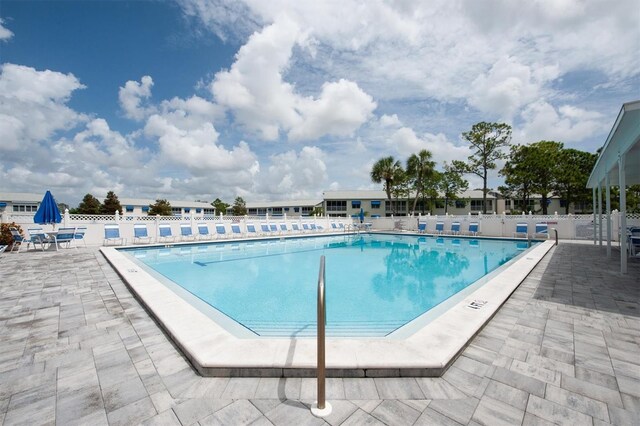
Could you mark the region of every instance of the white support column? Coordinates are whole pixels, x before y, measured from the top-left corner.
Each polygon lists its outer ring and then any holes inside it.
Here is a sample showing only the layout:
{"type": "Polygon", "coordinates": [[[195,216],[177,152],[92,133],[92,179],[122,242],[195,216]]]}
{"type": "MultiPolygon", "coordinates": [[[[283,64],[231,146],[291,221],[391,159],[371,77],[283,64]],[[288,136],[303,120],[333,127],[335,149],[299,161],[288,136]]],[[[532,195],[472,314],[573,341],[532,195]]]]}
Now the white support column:
{"type": "Polygon", "coordinates": [[[605,201],[606,211],[606,225],[607,243],[606,252],[608,258],[611,258],[611,243],[612,239],[611,224],[611,218],[610,185],[610,180],[609,173],[607,173],[605,179],[605,197],[606,197],[605,201]]]}
{"type": "Polygon", "coordinates": [[[597,211],[596,204],[597,200],[596,195],[596,187],[592,187],[593,213],[593,241],[595,246],[597,243],[597,220],[596,222],[597,216],[596,218],[597,211]]]}
{"type": "Polygon", "coordinates": [[[626,202],[626,187],[625,164],[625,159],[624,155],[619,155],[618,163],[619,171],[619,181],[620,203],[620,239],[621,273],[626,275],[627,271],[627,259],[628,255],[627,250],[627,241],[626,202]]]}
{"type": "Polygon", "coordinates": [[[602,187],[600,182],[599,181],[598,192],[598,223],[599,231],[598,229],[599,237],[599,245],[602,246],[603,244],[603,229],[602,224],[603,226],[602,215],[602,187]]]}

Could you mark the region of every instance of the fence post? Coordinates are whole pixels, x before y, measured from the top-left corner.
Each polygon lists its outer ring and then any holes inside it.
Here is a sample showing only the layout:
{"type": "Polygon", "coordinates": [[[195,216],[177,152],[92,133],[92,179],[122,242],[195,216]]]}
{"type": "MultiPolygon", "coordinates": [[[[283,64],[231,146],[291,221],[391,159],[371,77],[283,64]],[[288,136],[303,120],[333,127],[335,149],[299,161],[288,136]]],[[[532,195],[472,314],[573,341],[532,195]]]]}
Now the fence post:
{"type": "Polygon", "coordinates": [[[65,208],[64,215],[64,227],[69,227],[70,225],[70,216],[69,209],[67,208],[65,208]]]}
{"type": "Polygon", "coordinates": [[[115,213],[115,222],[118,223],[120,222],[120,215],[118,210],[116,210],[115,213]]]}

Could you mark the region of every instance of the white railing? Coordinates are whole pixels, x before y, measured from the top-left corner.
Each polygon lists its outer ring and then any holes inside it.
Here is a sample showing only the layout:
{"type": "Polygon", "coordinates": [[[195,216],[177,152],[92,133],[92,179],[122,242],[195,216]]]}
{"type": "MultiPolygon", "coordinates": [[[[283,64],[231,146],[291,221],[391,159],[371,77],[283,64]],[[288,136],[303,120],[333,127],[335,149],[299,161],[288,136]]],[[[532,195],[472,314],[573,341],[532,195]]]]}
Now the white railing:
{"type": "MultiPolygon", "coordinates": [[[[181,216],[115,215],[72,215],[65,211],[62,222],[58,227],[83,227],[87,229],[85,239],[88,245],[102,245],[104,240],[104,224],[119,223],[121,236],[129,243],[133,243],[133,225],[137,223],[145,223],[150,237],[156,242],[158,234],[158,225],[162,223],[170,224],[173,236],[180,237],[180,224],[190,224],[193,234],[197,234],[197,224],[208,223],[210,232],[215,235],[215,225],[222,223],[226,225],[227,237],[231,232],[231,224],[239,224],[244,235],[248,223],[254,224],[259,234],[261,230],[261,224],[275,224],[279,231],[268,235],[281,235],[280,224],[285,223],[290,234],[295,222],[301,231],[304,223],[320,226],[326,231],[343,231],[332,227],[332,223],[342,223],[350,229],[352,224],[360,222],[358,218],[350,218],[262,216],[185,215],[181,216]]],[[[365,223],[371,223],[371,230],[392,231],[417,231],[419,222],[426,223],[426,233],[435,232],[437,222],[443,222],[445,231],[451,229],[451,222],[459,222],[461,231],[467,231],[471,222],[478,222],[480,236],[513,237],[517,223],[528,223],[529,234],[533,234],[537,223],[547,223],[549,229],[557,228],[559,238],[592,240],[594,236],[593,215],[492,215],[426,215],[377,218],[365,218],[365,223]]],[[[32,213],[5,213],[0,216],[2,224],[15,222],[25,230],[35,226],[32,213]]],[[[612,240],[617,241],[619,237],[620,214],[615,211],[611,217],[612,240]]],[[[640,226],[640,214],[627,214],[627,226],[640,226]]],[[[599,238],[599,220],[596,220],[595,236],[599,238]]],[[[603,216],[602,225],[606,230],[606,216],[603,216]]],[[[50,229],[50,225],[42,228],[50,229]]]]}

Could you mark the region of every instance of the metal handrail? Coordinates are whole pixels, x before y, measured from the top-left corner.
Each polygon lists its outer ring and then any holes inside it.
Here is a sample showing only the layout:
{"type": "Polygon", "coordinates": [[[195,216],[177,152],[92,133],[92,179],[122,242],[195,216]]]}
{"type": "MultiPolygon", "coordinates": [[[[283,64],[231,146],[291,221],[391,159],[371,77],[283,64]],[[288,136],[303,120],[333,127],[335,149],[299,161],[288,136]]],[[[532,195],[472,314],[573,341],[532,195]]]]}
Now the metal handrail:
{"type": "Polygon", "coordinates": [[[323,254],[320,259],[320,266],[318,282],[317,313],[317,391],[318,395],[317,402],[317,406],[319,410],[325,409],[326,400],[325,395],[325,334],[326,314],[325,291],[325,257],[323,254]]]}
{"type": "Polygon", "coordinates": [[[325,417],[331,414],[332,410],[331,404],[326,402],[325,383],[325,336],[326,314],[325,291],[325,255],[320,257],[320,268],[318,282],[317,316],[317,401],[311,406],[311,413],[317,417],[325,417]]]}

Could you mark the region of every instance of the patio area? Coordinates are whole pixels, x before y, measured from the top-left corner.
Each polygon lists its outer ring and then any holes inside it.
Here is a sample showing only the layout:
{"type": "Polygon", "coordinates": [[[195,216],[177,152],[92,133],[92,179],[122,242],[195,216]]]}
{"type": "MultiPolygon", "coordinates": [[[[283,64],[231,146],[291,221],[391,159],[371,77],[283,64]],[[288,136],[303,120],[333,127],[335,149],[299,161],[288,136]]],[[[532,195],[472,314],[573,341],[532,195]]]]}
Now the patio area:
{"type": "Polygon", "coordinates": [[[626,276],[619,273],[620,253],[616,248],[608,260],[604,248],[590,243],[564,242],[553,248],[441,378],[327,378],[327,396],[334,412],[323,420],[312,416],[309,407],[315,397],[315,378],[201,378],[141,306],[96,248],[51,251],[0,255],[0,422],[5,425],[22,424],[160,424],[164,425],[217,424],[295,425],[308,424],[354,425],[559,424],[640,424],[640,259],[630,259],[626,276]]]}

